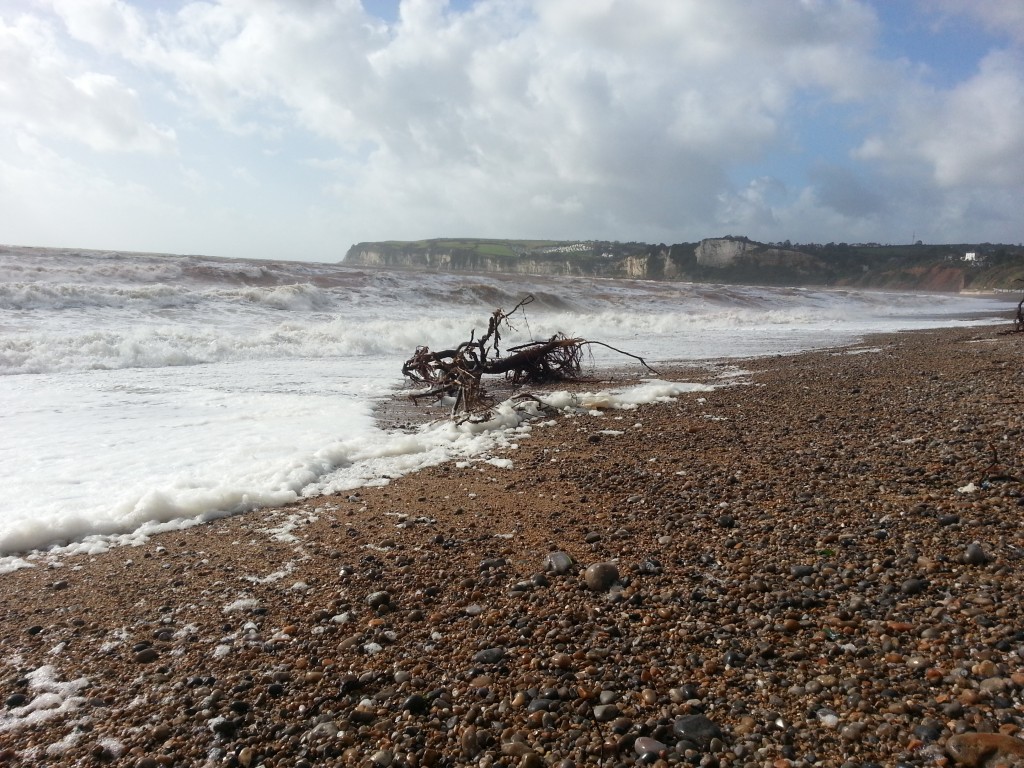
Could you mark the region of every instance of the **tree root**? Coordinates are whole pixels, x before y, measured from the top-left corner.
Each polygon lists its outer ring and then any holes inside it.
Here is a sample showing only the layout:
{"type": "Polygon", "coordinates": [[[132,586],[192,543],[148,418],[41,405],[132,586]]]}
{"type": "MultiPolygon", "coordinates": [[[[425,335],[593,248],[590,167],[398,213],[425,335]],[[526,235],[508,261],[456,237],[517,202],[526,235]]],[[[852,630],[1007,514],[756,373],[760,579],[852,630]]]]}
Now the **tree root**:
{"type": "Polygon", "coordinates": [[[497,308],[491,315],[486,332],[478,341],[472,331],[469,340],[452,349],[433,352],[426,346],[418,347],[402,368],[402,374],[425,389],[410,395],[415,404],[422,398],[432,397],[438,400],[446,396],[455,397],[452,414],[463,413],[472,414],[484,404],[486,393],[481,383],[483,375],[502,375],[515,386],[581,380],[583,349],[590,345],[598,345],[633,358],[655,373],[643,358],[620,350],[605,343],[557,334],[545,341],[537,341],[511,348],[507,356],[502,356],[500,350],[501,330],[505,327],[515,330],[509,319],[517,312],[525,313],[525,307],[535,299],[529,294],[509,312],[497,308]]]}

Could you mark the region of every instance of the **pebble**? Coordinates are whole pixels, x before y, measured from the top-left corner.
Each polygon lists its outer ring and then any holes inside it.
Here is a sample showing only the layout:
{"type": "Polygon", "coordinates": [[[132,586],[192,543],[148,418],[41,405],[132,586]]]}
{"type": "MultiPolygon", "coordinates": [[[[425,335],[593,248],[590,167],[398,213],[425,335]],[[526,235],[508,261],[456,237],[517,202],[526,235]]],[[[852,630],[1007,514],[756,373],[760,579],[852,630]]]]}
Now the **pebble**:
{"type": "Polygon", "coordinates": [[[507,650],[503,647],[494,647],[478,651],[473,657],[474,662],[486,664],[494,664],[500,662],[505,656],[507,650]]]}
{"type": "Polygon", "coordinates": [[[668,749],[667,745],[653,738],[642,736],[636,738],[634,742],[634,750],[640,758],[656,757],[668,749]]]}
{"type": "Polygon", "coordinates": [[[989,562],[991,558],[979,542],[972,542],[966,549],[963,556],[963,563],[970,565],[983,565],[989,562]]]}
{"type": "Polygon", "coordinates": [[[912,578],[904,581],[901,586],[900,591],[907,596],[916,595],[924,592],[928,585],[927,581],[916,578],[912,578]]]}
{"type": "Polygon", "coordinates": [[[47,745],[60,743],[60,764],[168,768],[176,765],[424,767],[698,766],[713,768],[1024,765],[1024,643],[1017,598],[1024,583],[1012,555],[1024,546],[1020,522],[1024,484],[1008,478],[972,494],[956,494],[960,474],[988,459],[986,449],[1024,436],[1024,411],[991,408],[1012,368],[1019,337],[990,336],[988,345],[963,343],[983,331],[972,327],[955,346],[941,342],[947,332],[899,336],[864,356],[827,353],[749,362],[752,386],[724,387],[702,404],[684,393],[676,404],[641,406],[644,428],[588,444],[585,414],[536,432],[517,449],[515,469],[496,472],[480,463],[448,464],[360,493],[358,505],[325,497],[318,522],[301,522],[286,541],[269,533],[306,504],[220,520],[197,532],[165,532],[161,557],[137,557],[126,579],[123,551],[85,556],[40,554],[36,567],[8,573],[0,600],[0,641],[9,663],[0,674],[0,763],[50,764],[47,745]],[[45,722],[29,722],[23,707],[42,708],[52,690],[70,707],[45,722]],[[584,566],[619,563],[609,582],[592,591],[584,566]],[[257,598],[256,607],[224,612],[239,596],[257,598]],[[890,349],[920,345],[910,362],[890,349]],[[68,577],[68,591],[53,591],[56,575],[68,577]],[[278,569],[289,574],[281,582],[262,578],[278,569]],[[821,417],[808,430],[806,413],[821,417]]]}
{"type": "Polygon", "coordinates": [[[619,716],[620,711],[617,705],[613,704],[602,704],[594,707],[593,712],[595,719],[599,722],[610,722],[619,716]]]}
{"type": "Polygon", "coordinates": [[[563,575],[569,572],[572,567],[574,562],[570,555],[562,551],[554,551],[547,554],[544,560],[543,566],[545,571],[551,572],[557,575],[563,575]]]}
{"type": "Polygon", "coordinates": [[[679,739],[691,742],[701,749],[708,749],[714,739],[724,740],[723,731],[718,725],[702,714],[696,714],[677,718],[674,722],[672,727],[674,732],[679,739]]]}
{"type": "Polygon", "coordinates": [[[591,591],[598,592],[604,592],[609,590],[619,579],[619,574],[617,566],[613,563],[609,562],[600,562],[589,565],[584,572],[584,580],[586,585],[591,591]]]}
{"type": "Polygon", "coordinates": [[[973,768],[982,768],[982,766],[1015,766],[1024,765],[1024,741],[1008,735],[993,733],[981,733],[971,732],[952,736],[946,743],[946,752],[957,764],[973,768]]]}

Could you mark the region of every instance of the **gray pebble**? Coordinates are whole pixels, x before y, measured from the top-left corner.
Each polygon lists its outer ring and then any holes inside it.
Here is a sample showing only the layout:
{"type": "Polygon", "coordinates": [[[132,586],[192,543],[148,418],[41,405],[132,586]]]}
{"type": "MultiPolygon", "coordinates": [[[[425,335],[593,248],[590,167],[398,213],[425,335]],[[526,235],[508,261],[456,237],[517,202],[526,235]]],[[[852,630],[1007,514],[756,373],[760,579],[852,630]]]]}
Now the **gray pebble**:
{"type": "Polygon", "coordinates": [[[571,569],[573,562],[571,556],[562,551],[555,551],[547,554],[544,560],[544,569],[559,575],[565,574],[571,569]]]}
{"type": "Polygon", "coordinates": [[[991,558],[978,542],[972,542],[966,549],[963,556],[963,563],[970,565],[983,565],[990,561],[991,558]]]}
{"type": "Polygon", "coordinates": [[[477,663],[491,664],[500,662],[505,656],[505,647],[494,647],[479,651],[473,656],[473,661],[477,663]]]}

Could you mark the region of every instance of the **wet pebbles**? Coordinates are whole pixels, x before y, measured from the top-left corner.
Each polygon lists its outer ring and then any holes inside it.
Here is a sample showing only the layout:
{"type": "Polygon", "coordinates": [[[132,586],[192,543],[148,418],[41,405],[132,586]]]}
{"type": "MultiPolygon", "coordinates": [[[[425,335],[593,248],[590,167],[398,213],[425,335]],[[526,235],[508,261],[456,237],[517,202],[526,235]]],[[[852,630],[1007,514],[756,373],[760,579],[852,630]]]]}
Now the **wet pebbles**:
{"type": "MultiPolygon", "coordinates": [[[[505,453],[513,470],[476,462],[439,466],[376,488],[235,517],[95,556],[39,558],[36,567],[0,576],[0,764],[159,766],[478,766],[696,765],[711,766],[1024,765],[1024,614],[1021,567],[1024,562],[1024,420],[1015,404],[1024,339],[992,329],[919,332],[874,340],[870,348],[749,361],[747,383],[603,416],[562,416],[555,426],[537,427],[505,453]]],[[[678,373],[679,379],[734,382],[731,362],[678,373]]]]}

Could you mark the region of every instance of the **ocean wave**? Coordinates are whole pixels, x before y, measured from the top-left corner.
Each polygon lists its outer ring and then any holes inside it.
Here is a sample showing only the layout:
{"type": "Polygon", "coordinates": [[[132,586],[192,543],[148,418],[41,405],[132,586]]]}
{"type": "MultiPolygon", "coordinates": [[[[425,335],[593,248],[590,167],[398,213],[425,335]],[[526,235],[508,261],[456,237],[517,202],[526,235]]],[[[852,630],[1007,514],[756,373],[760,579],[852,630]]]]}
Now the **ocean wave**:
{"type": "Polygon", "coordinates": [[[138,286],[98,286],[94,284],[70,283],[11,282],[0,284],[0,310],[19,311],[54,311],[85,308],[120,308],[144,306],[152,310],[194,305],[203,301],[202,296],[169,284],[157,284],[138,286]]]}
{"type": "Polygon", "coordinates": [[[138,313],[155,312],[170,309],[240,305],[265,307],[269,309],[303,312],[333,310],[345,305],[349,297],[345,293],[321,288],[308,283],[266,287],[242,286],[230,289],[216,288],[201,290],[168,283],[156,283],[140,285],[122,285],[79,283],[10,282],[0,284],[0,310],[45,312],[75,309],[127,309],[138,313]]]}
{"type": "MultiPolygon", "coordinates": [[[[467,312],[429,315],[408,312],[403,316],[356,321],[345,317],[312,320],[299,315],[277,323],[249,324],[197,317],[192,324],[136,324],[128,328],[112,327],[67,333],[41,331],[0,335],[0,371],[1,375],[182,366],[251,360],[382,356],[396,359],[396,368],[421,344],[437,350],[456,345],[487,328],[487,315],[467,312]]],[[[814,327],[824,323],[842,325],[841,312],[826,317],[819,311],[796,308],[766,311],[739,309],[705,312],[648,313],[621,311],[585,314],[568,312],[541,314],[502,333],[502,349],[559,333],[617,345],[643,342],[642,354],[664,359],[673,357],[689,337],[717,330],[738,331],[769,326],[814,327]]],[[[277,298],[289,306],[308,301],[311,296],[285,293],[277,298]]]]}

